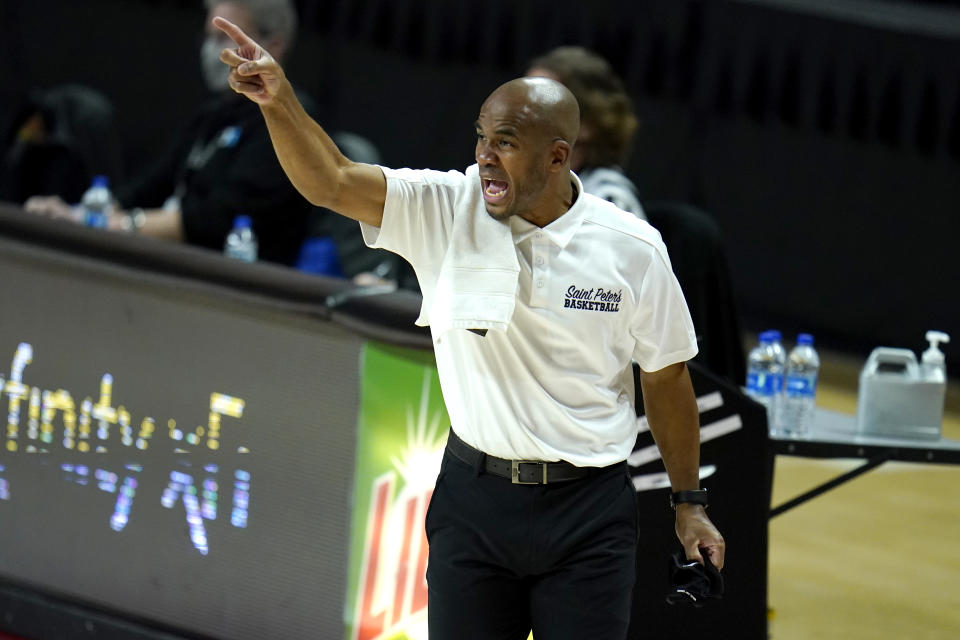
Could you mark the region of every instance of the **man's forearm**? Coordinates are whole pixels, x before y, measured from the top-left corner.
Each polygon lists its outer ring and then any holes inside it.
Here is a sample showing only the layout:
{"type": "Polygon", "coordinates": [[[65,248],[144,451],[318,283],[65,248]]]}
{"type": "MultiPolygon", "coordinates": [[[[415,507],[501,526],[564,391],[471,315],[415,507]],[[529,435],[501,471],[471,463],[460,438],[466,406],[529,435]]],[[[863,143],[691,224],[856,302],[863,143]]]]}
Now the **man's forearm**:
{"type": "Polygon", "coordinates": [[[336,199],[339,186],[338,173],[349,162],[325,131],[305,111],[297,98],[289,82],[284,82],[275,99],[261,107],[276,154],[284,170],[296,189],[314,205],[331,208],[336,199]]]}
{"type": "Polygon", "coordinates": [[[386,178],[378,167],[352,162],[343,155],[323,129],[306,113],[280,67],[270,54],[230,21],[218,16],[213,18],[213,25],[228,35],[238,47],[221,50],[220,59],[231,68],[229,82],[232,89],[246,96],[261,106],[275,152],[284,170],[294,187],[312,204],[325,207],[357,220],[376,226],[381,225],[386,197],[386,178]]]}
{"type": "Polygon", "coordinates": [[[691,381],[685,364],[681,363],[653,373],[643,373],[641,379],[645,411],[652,434],[661,453],[673,491],[699,488],[699,470],[700,448],[699,416],[691,381]]]}
{"type": "MultiPolygon", "coordinates": [[[[674,492],[699,488],[699,415],[689,373],[684,362],[653,373],[643,373],[641,381],[646,412],[651,431],[659,447],[674,492]]],[[[675,530],[688,558],[701,563],[704,553],[708,553],[714,565],[721,570],[724,564],[725,542],[706,514],[705,507],[698,504],[681,504],[676,507],[675,530]]]]}

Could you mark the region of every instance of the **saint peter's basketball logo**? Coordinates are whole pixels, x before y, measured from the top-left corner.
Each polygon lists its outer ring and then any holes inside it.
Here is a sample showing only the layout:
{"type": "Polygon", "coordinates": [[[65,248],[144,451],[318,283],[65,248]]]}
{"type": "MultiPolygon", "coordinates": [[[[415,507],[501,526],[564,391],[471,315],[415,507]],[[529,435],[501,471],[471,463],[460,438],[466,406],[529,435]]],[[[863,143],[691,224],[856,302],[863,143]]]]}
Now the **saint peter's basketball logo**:
{"type": "Polygon", "coordinates": [[[580,310],[604,312],[618,312],[622,297],[622,289],[614,291],[600,287],[592,288],[579,288],[575,284],[571,284],[566,291],[564,301],[564,308],[568,308],[580,310]]]}

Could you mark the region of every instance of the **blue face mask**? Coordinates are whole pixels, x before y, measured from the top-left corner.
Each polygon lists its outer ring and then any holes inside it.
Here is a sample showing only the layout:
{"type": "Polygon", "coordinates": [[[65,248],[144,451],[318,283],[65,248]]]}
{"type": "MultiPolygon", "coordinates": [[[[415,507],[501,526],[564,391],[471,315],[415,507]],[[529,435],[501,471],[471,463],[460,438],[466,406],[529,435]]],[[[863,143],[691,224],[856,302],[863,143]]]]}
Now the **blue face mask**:
{"type": "Polygon", "coordinates": [[[207,37],[203,42],[200,53],[201,70],[205,85],[212,92],[226,91],[229,87],[228,81],[230,68],[220,60],[220,53],[226,46],[223,41],[217,38],[207,37]]]}

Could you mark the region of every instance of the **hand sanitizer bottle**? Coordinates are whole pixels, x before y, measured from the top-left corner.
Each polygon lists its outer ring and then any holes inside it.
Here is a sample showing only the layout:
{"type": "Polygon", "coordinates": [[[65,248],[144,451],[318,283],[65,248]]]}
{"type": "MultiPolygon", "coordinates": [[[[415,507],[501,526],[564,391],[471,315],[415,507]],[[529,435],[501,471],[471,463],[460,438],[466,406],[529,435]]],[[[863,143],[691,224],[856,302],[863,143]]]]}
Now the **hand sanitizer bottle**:
{"type": "Polygon", "coordinates": [[[938,347],[939,343],[949,343],[950,339],[949,335],[943,332],[930,330],[926,332],[925,338],[930,344],[929,348],[923,352],[921,360],[922,364],[922,373],[923,379],[929,382],[946,383],[946,376],[945,357],[938,347]]]}

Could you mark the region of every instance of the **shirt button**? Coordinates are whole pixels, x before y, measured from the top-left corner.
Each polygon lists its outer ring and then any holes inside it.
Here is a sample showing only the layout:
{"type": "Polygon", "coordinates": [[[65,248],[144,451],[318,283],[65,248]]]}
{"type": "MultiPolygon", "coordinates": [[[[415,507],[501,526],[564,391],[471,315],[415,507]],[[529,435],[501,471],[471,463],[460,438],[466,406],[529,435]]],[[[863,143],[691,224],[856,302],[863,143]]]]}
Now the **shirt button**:
{"type": "Polygon", "coordinates": [[[541,280],[538,280],[537,283],[537,287],[539,288],[543,288],[544,284],[545,283],[541,280]]]}
{"type": "Polygon", "coordinates": [[[542,257],[538,257],[534,260],[537,265],[541,265],[544,263],[544,259],[542,257]]]}
{"type": "Polygon", "coordinates": [[[539,239],[542,238],[542,233],[540,232],[536,232],[535,234],[535,238],[539,239]]]}

